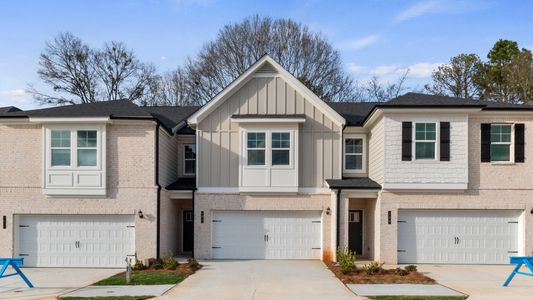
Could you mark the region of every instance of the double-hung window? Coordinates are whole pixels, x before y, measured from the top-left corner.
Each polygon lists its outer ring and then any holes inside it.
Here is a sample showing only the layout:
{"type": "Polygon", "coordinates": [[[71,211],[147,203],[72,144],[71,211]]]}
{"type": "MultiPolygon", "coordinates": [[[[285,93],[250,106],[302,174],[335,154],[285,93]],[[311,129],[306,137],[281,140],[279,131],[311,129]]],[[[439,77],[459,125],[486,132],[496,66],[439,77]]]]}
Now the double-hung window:
{"type": "Polygon", "coordinates": [[[436,123],[415,123],[415,159],[436,159],[436,123]]]}
{"type": "Polygon", "coordinates": [[[511,140],[512,124],[491,124],[490,131],[490,160],[498,162],[507,162],[511,161],[511,140]]]}
{"type": "Polygon", "coordinates": [[[247,132],[247,144],[248,152],[247,150],[248,161],[248,165],[266,165],[265,157],[266,159],[265,151],[266,153],[266,136],[265,132],[247,132]]]}
{"type": "Polygon", "coordinates": [[[71,132],[67,130],[52,130],[51,133],[51,166],[71,166],[71,132]]]}
{"type": "Polygon", "coordinates": [[[272,165],[290,165],[290,132],[272,132],[272,161],[272,165]]]}
{"type": "Polygon", "coordinates": [[[187,175],[193,175],[195,174],[196,162],[196,145],[194,144],[187,144],[185,145],[184,154],[184,174],[187,175]]]}
{"type": "Polygon", "coordinates": [[[363,160],[364,142],[363,138],[344,138],[344,153],[345,155],[344,168],[346,172],[363,171],[363,160]]]}
{"type": "Polygon", "coordinates": [[[93,130],[77,130],[77,166],[91,166],[93,167],[97,165],[97,132],[93,130]]]}

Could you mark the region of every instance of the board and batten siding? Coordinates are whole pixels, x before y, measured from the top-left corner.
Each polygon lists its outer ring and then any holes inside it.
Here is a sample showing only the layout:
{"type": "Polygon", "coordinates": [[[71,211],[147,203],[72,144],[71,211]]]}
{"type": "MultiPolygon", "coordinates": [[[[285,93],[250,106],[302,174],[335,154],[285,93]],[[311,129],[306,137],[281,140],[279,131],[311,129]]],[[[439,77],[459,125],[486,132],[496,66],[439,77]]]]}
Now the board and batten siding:
{"type": "Polygon", "coordinates": [[[384,180],[384,151],[385,153],[384,142],[385,130],[384,123],[385,123],[383,118],[379,119],[370,130],[368,145],[369,145],[368,150],[368,164],[369,166],[368,177],[380,184],[382,184],[384,180]]]}
{"type": "Polygon", "coordinates": [[[299,187],[320,188],[325,187],[324,179],[340,178],[340,127],[325,115],[307,99],[279,77],[254,77],[232,94],[229,98],[198,124],[198,159],[199,187],[238,187],[240,145],[238,124],[230,122],[231,116],[235,114],[272,114],[281,115],[306,114],[306,121],[299,125],[299,187]]]}

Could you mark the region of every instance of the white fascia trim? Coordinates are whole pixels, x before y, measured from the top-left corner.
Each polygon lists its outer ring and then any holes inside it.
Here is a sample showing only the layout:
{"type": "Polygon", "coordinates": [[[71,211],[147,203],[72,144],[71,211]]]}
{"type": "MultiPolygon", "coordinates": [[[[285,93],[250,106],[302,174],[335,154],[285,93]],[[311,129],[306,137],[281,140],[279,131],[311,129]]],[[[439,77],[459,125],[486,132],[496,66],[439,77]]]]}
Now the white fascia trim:
{"type": "Polygon", "coordinates": [[[298,193],[301,194],[330,194],[331,192],[329,188],[321,188],[315,187],[317,188],[311,187],[307,188],[298,188],[298,193]]]}
{"type": "Polygon", "coordinates": [[[252,76],[254,77],[267,78],[279,77],[279,74],[277,73],[272,72],[270,73],[256,73],[252,76]]]}
{"type": "Polygon", "coordinates": [[[304,118],[232,118],[230,119],[232,123],[303,123],[307,120],[304,118]]]}
{"type": "Polygon", "coordinates": [[[468,183],[383,183],[383,190],[466,190],[468,187],[468,183]]]}
{"type": "Polygon", "coordinates": [[[299,189],[297,188],[299,187],[239,187],[239,192],[244,193],[297,193],[299,189]]]}
{"type": "Polygon", "coordinates": [[[99,196],[105,196],[106,194],[106,190],[105,188],[101,189],[90,189],[72,188],[68,189],[50,188],[46,188],[41,190],[44,192],[42,193],[48,196],[53,196],[57,195],[60,196],[86,196],[90,195],[99,196]]]}
{"type": "Polygon", "coordinates": [[[289,83],[306,98],[322,110],[322,112],[338,125],[342,127],[346,122],[344,118],[311,91],[295,77],[287,71],[273,59],[269,55],[265,55],[255,63],[245,72],[235,80],[209,102],[187,119],[188,123],[193,125],[198,123],[214,110],[226,99],[231,95],[233,90],[247,82],[251,78],[253,78],[252,74],[266,62],[270,63],[279,72],[279,76],[289,83]]]}
{"type": "Polygon", "coordinates": [[[111,118],[107,117],[85,117],[81,118],[69,117],[47,118],[39,117],[30,117],[29,120],[30,123],[109,123],[111,118]]]}
{"type": "Polygon", "coordinates": [[[342,197],[349,198],[377,198],[378,196],[378,192],[381,190],[359,189],[351,190],[347,189],[343,189],[341,192],[341,199],[342,197]]]}

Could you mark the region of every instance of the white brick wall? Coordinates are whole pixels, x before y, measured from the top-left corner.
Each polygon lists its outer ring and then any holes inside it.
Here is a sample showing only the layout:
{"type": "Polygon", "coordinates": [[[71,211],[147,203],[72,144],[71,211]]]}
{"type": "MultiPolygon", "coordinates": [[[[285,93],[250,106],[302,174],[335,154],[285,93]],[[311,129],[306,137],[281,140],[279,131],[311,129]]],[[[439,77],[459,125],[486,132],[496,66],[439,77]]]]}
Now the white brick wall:
{"type": "MultiPolygon", "coordinates": [[[[447,183],[451,184],[456,183],[468,183],[468,120],[466,114],[453,114],[441,115],[435,114],[431,115],[411,114],[385,115],[385,156],[384,179],[385,184],[390,183],[447,183]],[[437,122],[437,129],[439,126],[438,122],[450,122],[450,161],[446,162],[440,161],[437,153],[437,160],[422,160],[402,161],[402,121],[406,121],[415,122],[437,122]]],[[[437,134],[437,139],[436,148],[439,149],[439,137],[437,134]]],[[[413,135],[413,145],[414,143],[414,133],[413,135]]]]}

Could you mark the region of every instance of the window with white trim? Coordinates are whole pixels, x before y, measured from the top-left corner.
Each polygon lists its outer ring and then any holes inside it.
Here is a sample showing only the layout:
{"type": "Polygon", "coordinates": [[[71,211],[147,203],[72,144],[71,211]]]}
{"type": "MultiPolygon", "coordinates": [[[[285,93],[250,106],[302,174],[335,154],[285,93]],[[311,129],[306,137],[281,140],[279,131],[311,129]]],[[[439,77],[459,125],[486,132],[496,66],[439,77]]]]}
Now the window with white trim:
{"type": "Polygon", "coordinates": [[[272,165],[290,165],[290,132],[272,132],[272,136],[271,140],[272,146],[272,165]]]}
{"type": "Polygon", "coordinates": [[[415,123],[415,159],[436,159],[436,140],[437,136],[436,129],[436,123],[415,123]]]}
{"type": "Polygon", "coordinates": [[[491,161],[498,162],[511,162],[511,144],[512,124],[491,124],[490,135],[491,133],[490,155],[491,161]]]}
{"type": "Polygon", "coordinates": [[[352,171],[363,170],[363,143],[364,143],[362,138],[346,138],[344,141],[345,161],[344,165],[346,171],[352,171]]]}
{"type": "Polygon", "coordinates": [[[262,165],[266,165],[265,155],[266,149],[266,136],[265,132],[247,132],[247,147],[248,165],[255,166],[262,165]]]}
{"type": "Polygon", "coordinates": [[[50,152],[51,150],[51,166],[71,166],[71,132],[66,130],[52,130],[51,133],[50,152]]]}
{"type": "Polygon", "coordinates": [[[97,165],[97,131],[93,130],[77,130],[77,166],[91,166],[93,167],[97,165]]]}
{"type": "Polygon", "coordinates": [[[184,175],[195,175],[196,165],[196,144],[186,144],[184,147],[184,175]]]}

